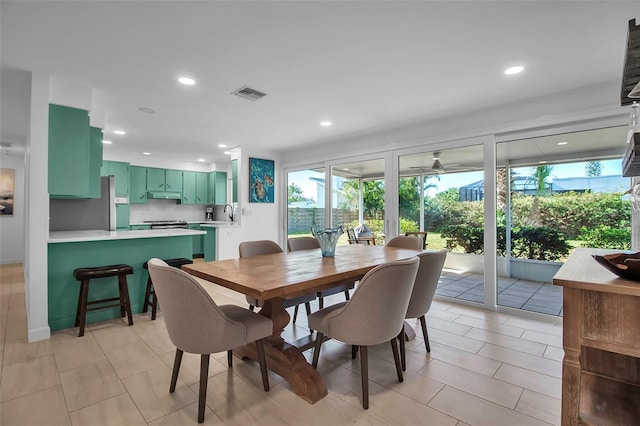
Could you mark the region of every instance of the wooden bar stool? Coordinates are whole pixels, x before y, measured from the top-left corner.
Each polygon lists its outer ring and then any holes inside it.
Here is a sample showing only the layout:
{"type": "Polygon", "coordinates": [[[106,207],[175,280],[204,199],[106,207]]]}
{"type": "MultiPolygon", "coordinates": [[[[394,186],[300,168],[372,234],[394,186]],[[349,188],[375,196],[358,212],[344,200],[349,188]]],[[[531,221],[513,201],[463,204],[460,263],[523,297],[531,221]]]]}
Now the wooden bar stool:
{"type": "MultiPolygon", "coordinates": [[[[150,275],[149,275],[147,283],[143,308],[142,312],[147,312],[150,305],[152,309],[151,319],[154,320],[156,319],[156,313],[158,304],[157,301],[157,297],[153,288],[152,280],[150,275]]],[[[177,258],[173,259],[162,260],[168,265],[180,269],[184,265],[193,263],[193,260],[185,258],[177,258]]],[[[144,261],[143,268],[148,270],[148,263],[144,261]]]]}
{"type": "Polygon", "coordinates": [[[75,326],[79,326],[79,337],[83,337],[85,328],[87,312],[115,307],[119,306],[121,311],[121,318],[127,315],[129,326],[133,325],[133,321],[127,281],[126,275],[133,274],[133,267],[125,264],[120,264],[100,267],[80,268],[74,270],[74,275],[75,279],[81,282],[76,317],[75,326]],[[117,297],[88,301],[90,279],[107,278],[108,277],[118,277],[119,296],[117,297]],[[88,307],[99,303],[102,306],[88,307]],[[118,301],[118,303],[104,304],[110,302],[118,301]]]}

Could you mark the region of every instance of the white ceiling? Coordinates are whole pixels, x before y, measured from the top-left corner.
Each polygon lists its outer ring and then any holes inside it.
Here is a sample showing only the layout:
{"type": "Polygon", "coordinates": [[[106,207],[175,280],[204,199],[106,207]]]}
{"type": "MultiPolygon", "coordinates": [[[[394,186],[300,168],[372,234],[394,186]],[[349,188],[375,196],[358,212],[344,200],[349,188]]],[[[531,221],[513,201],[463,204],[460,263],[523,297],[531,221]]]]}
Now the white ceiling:
{"type": "MultiPolygon", "coordinates": [[[[94,89],[94,100],[106,110],[105,136],[114,142],[104,151],[135,155],[147,150],[155,156],[183,161],[219,161],[225,158],[217,144],[272,150],[288,150],[402,123],[455,115],[461,104],[470,111],[585,86],[621,79],[628,19],[640,18],[639,1],[488,1],[447,2],[295,1],[274,2],[101,1],[1,1],[1,57],[3,70],[14,69],[40,72],[94,89]],[[245,85],[268,94],[257,103],[232,96],[231,92],[245,85]],[[517,63],[526,66],[525,73],[506,77],[502,70],[517,63]],[[198,85],[184,88],[175,81],[179,75],[193,76],[198,85]],[[322,119],[334,122],[330,129],[319,126],[322,119]],[[155,114],[141,113],[139,107],[154,108],[155,114]],[[127,131],[125,136],[112,135],[115,128],[127,131]]],[[[15,129],[2,129],[15,135],[15,129]]]]}

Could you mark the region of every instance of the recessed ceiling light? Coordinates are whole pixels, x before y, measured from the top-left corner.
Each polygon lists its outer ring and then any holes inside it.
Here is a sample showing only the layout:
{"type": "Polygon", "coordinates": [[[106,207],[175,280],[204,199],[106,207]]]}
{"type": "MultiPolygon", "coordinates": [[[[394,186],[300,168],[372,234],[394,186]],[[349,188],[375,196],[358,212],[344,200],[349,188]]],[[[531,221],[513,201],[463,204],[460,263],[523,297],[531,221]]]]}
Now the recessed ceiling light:
{"type": "Polygon", "coordinates": [[[233,154],[230,152],[232,151],[224,151],[224,154],[229,155],[233,154]]]}
{"type": "Polygon", "coordinates": [[[125,131],[119,130],[114,130],[113,133],[119,135],[125,135],[126,133],[125,131]]]}
{"type": "Polygon", "coordinates": [[[542,164],[544,164],[548,162],[546,160],[542,160],[537,163],[542,164]]]}
{"type": "Polygon", "coordinates": [[[145,107],[141,107],[140,106],[139,111],[146,113],[151,114],[155,113],[155,110],[151,108],[145,107]]]}
{"type": "Polygon", "coordinates": [[[349,170],[349,168],[345,168],[342,170],[347,171],[349,170]]]}
{"type": "Polygon", "coordinates": [[[320,125],[324,127],[328,127],[332,125],[332,122],[328,121],[324,121],[320,122],[320,125]]]}
{"type": "Polygon", "coordinates": [[[189,86],[195,85],[195,80],[191,79],[193,78],[185,77],[182,77],[178,78],[178,80],[181,84],[189,86]]]}
{"type": "Polygon", "coordinates": [[[569,143],[565,141],[561,142],[558,142],[557,145],[560,146],[566,145],[569,143]]]}
{"type": "Polygon", "coordinates": [[[148,152],[144,152],[141,154],[146,155],[150,155],[152,154],[148,152]]]}
{"type": "Polygon", "coordinates": [[[112,142],[108,140],[102,140],[102,143],[105,144],[112,144],[112,142]]]}
{"type": "Polygon", "coordinates": [[[218,147],[222,148],[226,148],[227,146],[228,145],[224,144],[220,143],[222,144],[218,144],[218,147]]]}
{"type": "Polygon", "coordinates": [[[506,75],[510,75],[517,74],[523,71],[525,67],[521,66],[514,66],[505,70],[504,72],[506,75]]]}
{"type": "Polygon", "coordinates": [[[203,158],[200,158],[196,161],[200,162],[204,162],[207,161],[203,158]]]}

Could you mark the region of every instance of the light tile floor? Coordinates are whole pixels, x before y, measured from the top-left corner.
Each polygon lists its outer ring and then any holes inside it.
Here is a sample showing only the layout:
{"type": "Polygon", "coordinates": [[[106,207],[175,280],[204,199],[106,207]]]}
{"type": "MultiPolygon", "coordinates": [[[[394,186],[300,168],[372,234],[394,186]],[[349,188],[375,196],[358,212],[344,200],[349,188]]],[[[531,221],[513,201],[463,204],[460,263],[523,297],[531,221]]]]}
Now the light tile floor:
{"type": "MultiPolygon", "coordinates": [[[[236,361],[232,369],[227,369],[225,353],[212,355],[205,425],[382,425],[391,424],[414,425],[527,425],[560,424],[562,327],[546,323],[439,301],[435,301],[427,319],[431,342],[431,353],[427,354],[421,336],[408,343],[407,370],[403,384],[397,381],[390,348],[385,344],[370,349],[370,410],[362,410],[358,360],[351,360],[350,347],[335,341],[328,341],[324,346],[318,368],[330,389],[327,397],[312,405],[295,396],[280,376],[270,373],[271,392],[263,393],[258,365],[251,361],[236,361]]],[[[91,324],[83,338],[77,337],[77,328],[54,332],[50,340],[27,344],[23,272],[21,265],[1,265],[0,270],[0,425],[196,425],[199,356],[185,354],[176,393],[168,394],[170,374],[175,349],[168,338],[161,314],[152,322],[147,314],[135,315],[133,327],[120,320],[91,324]]],[[[204,282],[220,304],[235,303],[245,306],[244,296],[204,282]]],[[[284,334],[291,339],[308,333],[304,312],[295,326],[288,326],[284,334]]],[[[340,294],[327,298],[327,302],[343,300],[340,294]]],[[[418,322],[411,319],[410,324],[419,330],[418,322]]]]}
{"type": "MultiPolygon", "coordinates": [[[[550,283],[518,279],[518,278],[499,277],[497,299],[498,305],[558,316],[562,316],[562,287],[554,286],[550,283]]],[[[438,295],[463,300],[482,303],[484,299],[484,278],[482,274],[450,270],[444,270],[441,277],[436,293],[438,295]]]]}

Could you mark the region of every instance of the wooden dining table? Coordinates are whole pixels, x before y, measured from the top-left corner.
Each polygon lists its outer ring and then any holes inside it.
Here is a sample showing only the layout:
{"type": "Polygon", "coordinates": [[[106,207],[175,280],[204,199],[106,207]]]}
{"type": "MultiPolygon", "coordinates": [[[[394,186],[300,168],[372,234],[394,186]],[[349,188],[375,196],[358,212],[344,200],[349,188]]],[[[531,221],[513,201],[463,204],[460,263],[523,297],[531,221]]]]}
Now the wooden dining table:
{"type": "MultiPolygon", "coordinates": [[[[317,292],[347,282],[359,280],[370,270],[379,265],[393,261],[411,258],[421,251],[392,247],[354,244],[336,247],[335,257],[322,257],[320,249],[305,250],[184,265],[182,269],[195,276],[265,302],[259,313],[273,320],[273,334],[266,339],[265,352],[268,368],[281,376],[290,383],[294,393],[310,403],[315,403],[327,395],[327,388],[322,378],[303,356],[302,351],[312,346],[312,335],[294,342],[286,342],[281,334],[291,318],[283,306],[283,300],[317,292]]],[[[258,360],[257,351],[254,343],[233,349],[236,356],[258,360]]]]}

